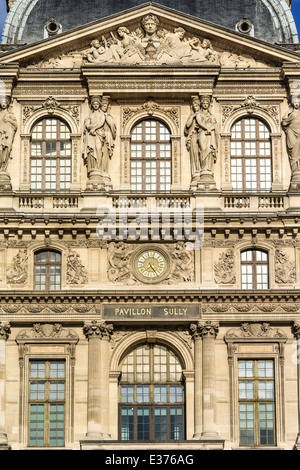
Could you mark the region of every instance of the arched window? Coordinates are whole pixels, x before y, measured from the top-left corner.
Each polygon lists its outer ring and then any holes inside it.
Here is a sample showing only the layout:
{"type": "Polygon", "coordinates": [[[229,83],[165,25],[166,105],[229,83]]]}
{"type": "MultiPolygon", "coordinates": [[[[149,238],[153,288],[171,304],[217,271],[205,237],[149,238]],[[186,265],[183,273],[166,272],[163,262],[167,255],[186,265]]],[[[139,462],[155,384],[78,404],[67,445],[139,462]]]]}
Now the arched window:
{"type": "Polygon", "coordinates": [[[154,441],[180,440],[184,439],[184,390],[182,382],[182,370],[179,360],[171,350],[162,345],[156,344],[145,344],[138,347],[128,354],[123,361],[121,371],[119,407],[119,430],[120,440],[154,441]]]}
{"type": "Polygon", "coordinates": [[[271,165],[271,147],[270,132],[266,125],[260,120],[253,118],[247,118],[237,121],[232,128],[231,139],[231,177],[233,189],[237,191],[270,191],[272,182],[271,165]]]}
{"type": "Polygon", "coordinates": [[[61,254],[58,252],[50,250],[44,250],[36,253],[34,258],[35,280],[35,290],[57,290],[61,289],[61,254]]]}
{"type": "Polygon", "coordinates": [[[31,143],[31,191],[37,191],[56,192],[69,190],[71,179],[71,151],[70,128],[62,121],[55,118],[45,118],[37,123],[32,130],[31,143]]]}
{"type": "Polygon", "coordinates": [[[166,126],[157,120],[144,120],[134,127],[131,134],[131,187],[132,191],[147,191],[151,192],[162,191],[169,191],[171,187],[171,148],[170,133],[166,126]]]}
{"type": "Polygon", "coordinates": [[[242,288],[245,289],[268,289],[268,254],[264,251],[259,250],[255,249],[249,249],[241,253],[241,266],[242,288]]]}

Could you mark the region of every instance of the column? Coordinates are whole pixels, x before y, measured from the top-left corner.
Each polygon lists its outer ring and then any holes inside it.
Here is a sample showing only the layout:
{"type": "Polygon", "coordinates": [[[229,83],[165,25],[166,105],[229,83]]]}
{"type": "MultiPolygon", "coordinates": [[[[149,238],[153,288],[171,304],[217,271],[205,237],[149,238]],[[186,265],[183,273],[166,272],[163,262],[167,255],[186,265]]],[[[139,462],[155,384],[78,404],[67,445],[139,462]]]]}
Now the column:
{"type": "Polygon", "coordinates": [[[202,427],[202,433],[201,438],[209,440],[218,438],[219,434],[216,430],[215,412],[216,394],[216,374],[215,351],[215,339],[217,335],[219,326],[217,322],[206,321],[204,322],[199,322],[198,325],[199,332],[202,338],[202,427]]]}
{"type": "Polygon", "coordinates": [[[293,332],[296,339],[296,353],[297,375],[297,390],[298,410],[298,431],[296,439],[295,447],[296,449],[300,449],[300,324],[298,323],[294,323],[293,326],[293,332]]]}
{"type": "Polygon", "coordinates": [[[100,323],[94,320],[90,323],[84,325],[84,332],[89,341],[88,350],[88,393],[87,416],[87,430],[86,439],[99,440],[107,439],[110,437],[108,432],[109,424],[109,346],[109,341],[113,330],[113,326],[104,322],[100,323]]]}
{"type": "Polygon", "coordinates": [[[8,443],[6,431],[6,414],[5,410],[6,388],[6,342],[9,336],[10,332],[10,324],[6,322],[0,322],[0,447],[8,446],[8,443]]]}
{"type": "Polygon", "coordinates": [[[201,336],[199,331],[198,324],[191,324],[190,327],[191,332],[194,342],[194,367],[195,371],[194,384],[194,434],[193,439],[201,439],[202,415],[201,411],[202,409],[202,345],[201,336]]]}

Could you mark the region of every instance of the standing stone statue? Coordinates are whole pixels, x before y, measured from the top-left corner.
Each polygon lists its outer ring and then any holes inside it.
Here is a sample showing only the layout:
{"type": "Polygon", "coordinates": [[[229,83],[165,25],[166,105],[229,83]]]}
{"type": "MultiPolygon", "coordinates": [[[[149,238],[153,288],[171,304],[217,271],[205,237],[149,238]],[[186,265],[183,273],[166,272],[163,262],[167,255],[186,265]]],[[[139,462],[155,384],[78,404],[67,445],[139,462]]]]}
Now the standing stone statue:
{"type": "Polygon", "coordinates": [[[190,153],[192,182],[193,183],[201,182],[214,183],[214,177],[213,166],[217,159],[218,139],[217,121],[216,120],[209,110],[211,102],[211,98],[208,96],[203,96],[199,98],[195,97],[192,102],[192,112],[187,121],[185,126],[184,133],[187,138],[187,147],[190,153]]]}
{"type": "Polygon", "coordinates": [[[0,137],[1,141],[0,150],[0,187],[7,189],[11,189],[10,177],[7,171],[8,164],[16,131],[18,127],[17,121],[13,113],[9,110],[10,100],[11,102],[9,95],[4,97],[0,97],[0,137]]]}
{"type": "Polygon", "coordinates": [[[97,96],[91,97],[91,112],[88,118],[84,121],[83,144],[83,157],[87,166],[87,171],[90,184],[87,185],[91,189],[98,189],[103,188],[111,181],[108,173],[108,168],[109,160],[113,157],[114,141],[116,137],[116,128],[112,116],[108,113],[109,99],[106,97],[101,98],[97,96]]]}
{"type": "Polygon", "coordinates": [[[296,102],[292,103],[292,109],[284,116],[282,120],[282,126],[286,134],[286,138],[287,146],[291,169],[291,182],[300,184],[300,103],[296,102]]]}

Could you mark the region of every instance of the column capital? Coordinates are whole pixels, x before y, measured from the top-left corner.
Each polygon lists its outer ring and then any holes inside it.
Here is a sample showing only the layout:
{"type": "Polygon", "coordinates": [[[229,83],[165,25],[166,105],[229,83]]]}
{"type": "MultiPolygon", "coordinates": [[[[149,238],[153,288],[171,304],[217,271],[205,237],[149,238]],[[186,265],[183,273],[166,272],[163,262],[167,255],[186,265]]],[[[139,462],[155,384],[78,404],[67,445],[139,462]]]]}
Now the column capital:
{"type": "Polygon", "coordinates": [[[97,320],[93,320],[89,323],[85,323],[83,327],[83,331],[87,339],[94,338],[92,337],[97,337],[100,339],[105,339],[110,340],[113,332],[113,326],[112,324],[108,324],[105,322],[98,322],[97,320]]]}
{"type": "Polygon", "coordinates": [[[296,322],[294,322],[292,326],[292,331],[294,335],[294,336],[298,341],[300,338],[300,323],[296,322]]]}
{"type": "Polygon", "coordinates": [[[219,330],[219,323],[217,322],[213,322],[209,320],[205,321],[200,321],[196,324],[191,324],[190,327],[191,333],[195,341],[195,339],[196,339],[208,337],[216,338],[219,330]]]}
{"type": "Polygon", "coordinates": [[[0,322],[0,339],[6,340],[8,339],[11,332],[10,325],[10,323],[3,321],[4,322],[0,322]]]}

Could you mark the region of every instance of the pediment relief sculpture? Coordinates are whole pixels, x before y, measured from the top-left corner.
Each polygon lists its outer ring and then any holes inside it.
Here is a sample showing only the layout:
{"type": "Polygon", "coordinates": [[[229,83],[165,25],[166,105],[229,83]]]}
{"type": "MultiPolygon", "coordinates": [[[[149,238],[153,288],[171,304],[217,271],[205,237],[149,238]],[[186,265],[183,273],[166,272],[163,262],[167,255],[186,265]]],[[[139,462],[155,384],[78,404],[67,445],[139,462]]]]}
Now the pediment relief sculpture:
{"type": "MultiPolygon", "coordinates": [[[[188,64],[207,65],[215,65],[231,67],[240,67],[247,68],[253,66],[256,62],[251,56],[237,54],[231,51],[215,51],[209,38],[201,38],[193,36],[189,36],[184,28],[180,27],[176,27],[172,30],[164,28],[160,28],[160,22],[157,16],[150,14],[142,18],[141,23],[141,28],[131,30],[124,26],[119,27],[115,33],[111,32],[109,39],[104,36],[100,39],[96,39],[92,41],[89,49],[83,53],[84,60],[88,63],[98,64],[113,63],[123,65],[184,65],[188,64]]],[[[258,66],[267,66],[261,61],[258,66]]]]}
{"type": "Polygon", "coordinates": [[[140,24],[134,26],[123,24],[107,32],[99,32],[99,37],[94,37],[90,42],[89,46],[75,51],[70,50],[55,57],[49,57],[32,64],[29,68],[77,68],[84,64],[103,65],[123,65],[127,66],[138,65],[191,65],[216,66],[237,68],[266,67],[267,63],[261,60],[257,60],[249,54],[241,53],[235,49],[224,50],[219,47],[215,47],[213,39],[207,38],[205,32],[198,35],[189,32],[184,28],[177,25],[173,27],[163,25],[157,15],[149,14],[141,18],[140,24]]]}

